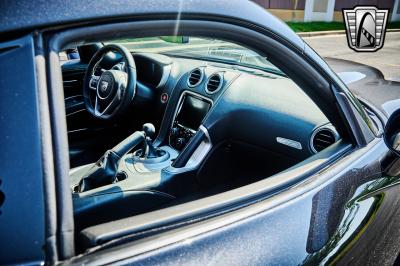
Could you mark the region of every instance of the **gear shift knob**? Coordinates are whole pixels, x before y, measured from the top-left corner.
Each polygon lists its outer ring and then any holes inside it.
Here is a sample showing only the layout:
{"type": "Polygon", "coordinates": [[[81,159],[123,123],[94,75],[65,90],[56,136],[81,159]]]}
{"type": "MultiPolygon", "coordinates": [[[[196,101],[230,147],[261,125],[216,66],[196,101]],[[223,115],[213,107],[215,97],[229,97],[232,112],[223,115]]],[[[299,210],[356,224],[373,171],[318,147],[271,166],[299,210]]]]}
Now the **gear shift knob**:
{"type": "Polygon", "coordinates": [[[152,138],[155,134],[155,128],[153,124],[149,123],[145,123],[143,126],[143,130],[146,135],[146,137],[148,137],[152,138]]]}

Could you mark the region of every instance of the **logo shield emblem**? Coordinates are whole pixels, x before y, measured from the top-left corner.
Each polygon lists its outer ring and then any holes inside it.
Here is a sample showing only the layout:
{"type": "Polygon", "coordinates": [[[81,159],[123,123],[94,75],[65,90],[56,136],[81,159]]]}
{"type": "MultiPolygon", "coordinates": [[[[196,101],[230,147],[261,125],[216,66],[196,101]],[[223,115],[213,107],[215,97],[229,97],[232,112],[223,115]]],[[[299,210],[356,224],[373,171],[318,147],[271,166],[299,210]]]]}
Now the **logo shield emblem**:
{"type": "Polygon", "coordinates": [[[107,89],[108,87],[108,82],[104,81],[102,81],[101,84],[101,89],[104,93],[107,89]]]}
{"type": "Polygon", "coordinates": [[[345,23],[348,44],[350,48],[358,52],[374,52],[383,47],[389,10],[387,9],[379,9],[373,6],[358,6],[353,9],[343,9],[343,15],[345,23]]]}

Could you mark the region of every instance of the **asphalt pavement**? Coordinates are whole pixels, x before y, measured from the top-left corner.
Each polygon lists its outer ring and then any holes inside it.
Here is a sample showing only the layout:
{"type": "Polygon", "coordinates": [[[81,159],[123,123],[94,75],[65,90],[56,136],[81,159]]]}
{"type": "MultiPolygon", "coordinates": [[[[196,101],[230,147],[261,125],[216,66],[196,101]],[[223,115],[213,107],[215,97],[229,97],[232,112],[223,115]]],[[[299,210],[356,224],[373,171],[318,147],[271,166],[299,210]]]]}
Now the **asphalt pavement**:
{"type": "Polygon", "coordinates": [[[343,59],[353,61],[364,64],[369,65],[378,69],[383,73],[386,79],[400,81],[400,32],[387,32],[383,48],[375,52],[369,53],[361,52],[355,52],[347,46],[346,34],[309,37],[302,38],[319,54],[323,57],[327,57],[343,59]]]}

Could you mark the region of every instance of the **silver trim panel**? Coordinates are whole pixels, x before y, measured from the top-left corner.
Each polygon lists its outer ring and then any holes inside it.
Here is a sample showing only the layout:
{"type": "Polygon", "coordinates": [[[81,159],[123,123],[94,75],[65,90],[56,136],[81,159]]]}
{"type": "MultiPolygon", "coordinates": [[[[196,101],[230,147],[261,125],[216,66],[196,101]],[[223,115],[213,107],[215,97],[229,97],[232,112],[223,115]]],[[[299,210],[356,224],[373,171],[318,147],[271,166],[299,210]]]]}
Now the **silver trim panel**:
{"type": "Polygon", "coordinates": [[[208,130],[202,125],[200,125],[199,130],[203,131],[206,137],[206,139],[202,141],[193,153],[186,164],[185,167],[194,168],[201,164],[204,159],[207,155],[210,150],[211,150],[212,146],[211,140],[209,136],[208,130]]]}
{"type": "Polygon", "coordinates": [[[281,137],[276,137],[276,141],[281,144],[294,148],[300,150],[302,150],[302,146],[300,142],[293,140],[281,137]]]}

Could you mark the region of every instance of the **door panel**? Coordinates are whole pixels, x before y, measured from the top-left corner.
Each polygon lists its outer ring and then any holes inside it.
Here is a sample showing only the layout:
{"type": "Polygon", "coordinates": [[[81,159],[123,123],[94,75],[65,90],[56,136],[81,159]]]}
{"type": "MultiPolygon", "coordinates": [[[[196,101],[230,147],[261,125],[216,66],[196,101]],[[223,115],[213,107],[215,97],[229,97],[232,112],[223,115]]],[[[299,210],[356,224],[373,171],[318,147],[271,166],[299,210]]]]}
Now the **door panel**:
{"type": "Polygon", "coordinates": [[[179,226],[175,229],[144,239],[122,245],[117,248],[102,251],[81,257],[80,260],[97,264],[115,263],[135,265],[161,265],[167,261],[172,265],[217,265],[226,264],[229,257],[229,264],[240,265],[316,265],[320,264],[359,265],[392,265],[400,251],[400,200],[399,196],[400,190],[399,159],[389,152],[383,140],[379,139],[365,147],[349,153],[319,173],[281,193],[243,208],[225,213],[213,218],[187,226],[179,226]]]}
{"type": "MultiPolygon", "coordinates": [[[[43,122],[39,121],[41,114],[37,103],[45,103],[42,97],[40,101],[36,69],[33,38],[29,35],[20,39],[0,44],[0,71],[1,75],[0,88],[0,144],[1,148],[0,157],[0,235],[2,240],[0,246],[0,265],[15,264],[42,264],[45,258],[45,236],[52,234],[51,229],[46,230],[45,216],[44,183],[44,168],[42,148],[49,141],[50,137],[43,139],[46,129],[41,128],[43,122]]],[[[52,195],[48,190],[46,195],[52,195]]],[[[45,111],[47,106],[42,107],[45,111]]],[[[55,236],[51,235],[53,241],[55,236]]]]}

